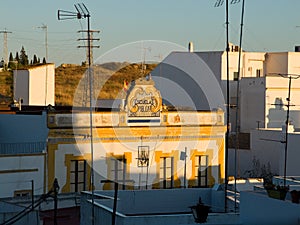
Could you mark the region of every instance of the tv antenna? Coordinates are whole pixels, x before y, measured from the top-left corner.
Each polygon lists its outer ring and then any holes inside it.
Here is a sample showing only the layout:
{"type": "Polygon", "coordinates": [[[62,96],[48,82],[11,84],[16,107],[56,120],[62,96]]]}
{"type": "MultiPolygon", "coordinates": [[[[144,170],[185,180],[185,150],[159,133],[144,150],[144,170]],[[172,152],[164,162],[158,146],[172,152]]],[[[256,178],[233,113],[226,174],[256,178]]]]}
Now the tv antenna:
{"type": "MultiPolygon", "coordinates": [[[[227,126],[225,144],[225,183],[224,181],[225,194],[224,199],[225,197],[225,212],[227,212],[227,204],[228,174],[228,154],[229,148],[228,146],[229,142],[230,122],[230,112],[229,114],[230,106],[230,96],[229,71],[229,0],[225,0],[226,6],[225,8],[226,24],[226,62],[227,60],[226,69],[227,78],[226,87],[226,120],[227,126]]],[[[224,1],[224,0],[217,0],[215,3],[214,7],[219,7],[223,5],[224,1]]],[[[231,0],[230,4],[235,4],[240,2],[240,0],[231,0]]]]}
{"type": "Polygon", "coordinates": [[[2,31],[0,31],[0,33],[3,33],[3,55],[4,65],[6,65],[8,61],[8,54],[7,39],[7,34],[12,33],[12,32],[7,31],[6,28],[2,31]]]}
{"type": "Polygon", "coordinates": [[[36,28],[39,28],[45,31],[45,57],[47,63],[48,61],[48,29],[47,25],[43,24],[41,25],[43,26],[39,26],[36,28]]]}
{"type": "Polygon", "coordinates": [[[93,79],[91,71],[91,39],[90,18],[91,16],[89,11],[85,5],[84,3],[79,3],[74,5],[76,12],[72,12],[63,10],[58,10],[58,20],[75,19],[87,19],[87,34],[88,62],[88,69],[89,91],[89,100],[90,128],[90,132],[89,137],[90,137],[91,159],[91,166],[90,164],[91,170],[91,189],[90,187],[92,194],[92,217],[91,215],[92,225],[93,225],[95,221],[94,220],[95,216],[94,191],[94,161],[93,140],[93,113],[92,109],[93,97],[93,79]]]}

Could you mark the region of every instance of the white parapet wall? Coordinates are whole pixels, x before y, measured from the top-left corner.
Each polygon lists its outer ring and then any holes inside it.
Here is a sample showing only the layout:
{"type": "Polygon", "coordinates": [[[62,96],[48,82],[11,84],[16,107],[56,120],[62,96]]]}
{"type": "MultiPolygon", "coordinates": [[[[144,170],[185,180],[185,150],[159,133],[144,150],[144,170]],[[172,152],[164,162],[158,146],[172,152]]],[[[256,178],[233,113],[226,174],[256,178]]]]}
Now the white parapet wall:
{"type": "Polygon", "coordinates": [[[14,99],[17,100],[22,99],[22,104],[29,106],[29,105],[40,106],[55,105],[55,64],[42,64],[44,65],[32,66],[27,69],[14,70],[14,99]]]}

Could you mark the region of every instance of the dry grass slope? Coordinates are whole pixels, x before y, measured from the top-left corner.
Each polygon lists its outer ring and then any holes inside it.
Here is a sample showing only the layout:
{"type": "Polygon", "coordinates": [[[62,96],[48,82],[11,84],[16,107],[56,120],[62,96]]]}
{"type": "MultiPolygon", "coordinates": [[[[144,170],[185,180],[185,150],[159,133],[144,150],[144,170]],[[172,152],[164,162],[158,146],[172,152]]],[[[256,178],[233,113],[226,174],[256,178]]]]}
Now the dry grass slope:
{"type": "MultiPolygon", "coordinates": [[[[148,64],[145,73],[141,73],[141,64],[117,63],[113,62],[100,65],[93,66],[94,81],[95,89],[101,90],[97,98],[106,99],[113,99],[117,97],[123,87],[124,80],[131,81],[144,76],[153,70],[156,66],[156,64],[148,64]]],[[[60,66],[55,69],[55,104],[62,106],[72,106],[74,95],[78,87],[86,90],[84,77],[87,77],[87,66],[80,66],[70,65],[68,66],[60,66]]],[[[7,105],[11,103],[13,99],[13,77],[12,72],[0,72],[0,104],[5,104],[7,105]]]]}
{"type": "Polygon", "coordinates": [[[12,102],[13,90],[13,77],[12,72],[6,71],[2,72],[0,72],[0,104],[4,104],[12,102]]]}
{"type": "MultiPolygon", "coordinates": [[[[94,81],[94,88],[96,91],[100,91],[98,98],[105,99],[112,99],[116,98],[122,89],[125,80],[129,81],[137,79],[144,76],[150,72],[155,68],[156,64],[149,64],[144,74],[141,73],[141,66],[138,64],[119,64],[119,69],[115,63],[111,63],[111,67],[107,64],[93,67],[94,81]]],[[[67,68],[60,67],[56,68],[56,77],[55,81],[56,91],[56,105],[73,105],[73,98],[75,94],[77,88],[81,89],[81,93],[89,87],[84,84],[85,82],[88,86],[88,82],[84,79],[87,77],[87,67],[81,66],[74,67],[65,67],[67,68]]]]}

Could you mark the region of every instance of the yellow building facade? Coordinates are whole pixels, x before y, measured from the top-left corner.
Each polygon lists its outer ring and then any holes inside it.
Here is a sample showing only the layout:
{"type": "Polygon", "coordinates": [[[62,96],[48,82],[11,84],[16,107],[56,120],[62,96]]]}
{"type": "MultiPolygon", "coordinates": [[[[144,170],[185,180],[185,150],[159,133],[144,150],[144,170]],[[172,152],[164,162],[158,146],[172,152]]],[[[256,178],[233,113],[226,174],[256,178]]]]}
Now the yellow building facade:
{"type": "Polygon", "coordinates": [[[48,125],[49,129],[47,166],[49,186],[57,178],[61,188],[61,192],[77,192],[90,189],[105,190],[114,188],[112,182],[118,182],[120,189],[149,189],[195,187],[210,187],[216,183],[223,183],[225,172],[224,144],[226,127],[224,125],[224,111],[202,111],[174,110],[162,104],[162,98],[152,79],[141,79],[136,81],[129,90],[126,97],[122,102],[118,110],[108,111],[96,111],[91,114],[87,111],[75,111],[71,113],[55,112],[48,112],[48,125]],[[91,182],[92,167],[93,169],[93,186],[91,182]]]}

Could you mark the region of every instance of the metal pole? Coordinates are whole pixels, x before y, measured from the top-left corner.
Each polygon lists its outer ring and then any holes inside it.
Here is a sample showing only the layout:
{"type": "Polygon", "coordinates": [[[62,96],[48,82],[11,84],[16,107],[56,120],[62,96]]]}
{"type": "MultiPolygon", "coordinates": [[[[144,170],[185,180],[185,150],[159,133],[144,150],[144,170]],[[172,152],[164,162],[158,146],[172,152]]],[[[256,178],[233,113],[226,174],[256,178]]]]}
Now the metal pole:
{"type": "Polygon", "coordinates": [[[229,27],[228,29],[229,23],[228,13],[229,14],[228,0],[226,0],[226,50],[227,66],[226,64],[227,70],[226,68],[227,74],[227,111],[227,127],[225,145],[226,146],[225,153],[225,200],[225,212],[227,212],[227,192],[228,174],[228,153],[229,135],[229,124],[230,120],[229,113],[230,108],[229,105],[229,98],[230,100],[229,93],[230,95],[229,86],[229,27]]]}
{"type": "Polygon", "coordinates": [[[43,26],[45,27],[45,39],[46,53],[46,63],[48,63],[48,40],[46,39],[48,39],[47,35],[48,37],[47,33],[48,33],[47,25],[43,26]]]}
{"type": "Polygon", "coordinates": [[[57,202],[58,186],[57,179],[55,178],[53,185],[53,187],[52,187],[54,190],[53,189],[54,193],[54,225],[57,225],[57,202]]]}
{"type": "Polygon", "coordinates": [[[32,212],[34,209],[34,180],[31,180],[32,196],[32,212]]]}
{"type": "Polygon", "coordinates": [[[236,213],[237,205],[237,189],[236,191],[237,185],[236,181],[237,177],[237,153],[239,145],[239,131],[240,126],[239,121],[239,99],[240,79],[240,67],[241,61],[242,41],[243,28],[244,12],[244,6],[245,0],[243,0],[242,3],[241,21],[240,38],[239,48],[238,65],[238,75],[237,79],[236,98],[236,125],[235,129],[236,133],[235,142],[234,163],[235,179],[234,185],[235,193],[234,200],[235,198],[235,211],[236,213]]]}
{"type": "Polygon", "coordinates": [[[187,147],[185,147],[185,152],[184,167],[184,187],[185,189],[187,185],[186,184],[186,165],[187,151],[187,147]]]}
{"type": "Polygon", "coordinates": [[[114,203],[113,208],[112,221],[112,225],[115,225],[116,219],[116,212],[117,206],[118,190],[118,183],[116,180],[114,183],[114,203]]]}
{"type": "Polygon", "coordinates": [[[286,123],[285,132],[285,153],[284,170],[284,188],[286,185],[286,179],[287,163],[287,158],[288,142],[288,133],[289,119],[290,103],[290,99],[291,85],[291,81],[292,77],[290,75],[289,77],[289,81],[288,94],[287,103],[288,101],[287,108],[286,122],[285,125],[286,123]]]}
{"type": "Polygon", "coordinates": [[[89,89],[90,101],[90,105],[89,109],[90,113],[90,133],[91,161],[91,182],[92,200],[92,224],[94,224],[95,207],[94,206],[94,161],[93,141],[93,113],[92,109],[93,91],[93,79],[91,71],[91,53],[90,26],[90,16],[88,13],[87,17],[88,29],[88,72],[89,84],[90,88],[89,89]]]}

